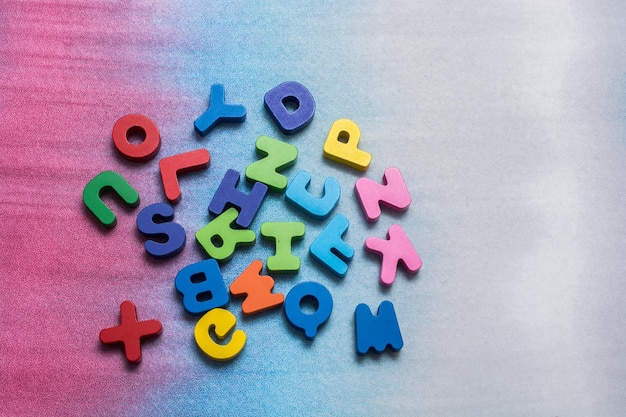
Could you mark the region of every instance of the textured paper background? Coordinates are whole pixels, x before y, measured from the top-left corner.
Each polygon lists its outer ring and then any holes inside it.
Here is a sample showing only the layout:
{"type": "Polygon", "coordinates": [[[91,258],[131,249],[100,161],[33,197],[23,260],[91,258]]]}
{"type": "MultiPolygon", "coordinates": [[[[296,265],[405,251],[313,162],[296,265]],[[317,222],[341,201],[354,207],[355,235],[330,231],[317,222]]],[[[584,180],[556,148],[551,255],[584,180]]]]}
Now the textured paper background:
{"type": "MultiPolygon", "coordinates": [[[[625,6],[623,2],[517,1],[296,2],[148,1],[3,1],[0,7],[0,272],[0,415],[202,415],[455,416],[478,415],[609,416],[623,413],[626,376],[624,313],[625,154],[625,6]],[[178,269],[205,258],[193,234],[208,221],[207,205],[227,168],[242,170],[255,159],[254,140],[264,133],[298,146],[298,163],[286,175],[305,169],[313,175],[312,189],[320,191],[322,179],[331,174],[342,183],[342,197],[337,210],[352,221],[346,239],[357,252],[343,281],[329,275],[307,256],[308,246],[326,223],[306,220],[306,238],[293,247],[304,263],[299,274],[276,276],[276,290],[285,293],[298,282],[311,279],[327,286],[336,302],[332,317],[312,344],[288,326],[281,309],[250,319],[241,317],[239,298],[229,304],[249,340],[240,357],[219,365],[205,358],[192,340],[196,318],[185,313],[172,283],[178,269]],[[187,231],[188,245],[177,258],[156,263],[146,256],[134,223],[137,212],[117,209],[118,225],[112,232],[99,229],[82,206],[81,189],[96,173],[110,168],[122,174],[141,194],[141,206],[163,200],[157,159],[201,147],[212,152],[209,170],[182,178],[183,199],[176,207],[176,219],[187,231]],[[333,121],[349,117],[361,127],[363,148],[374,155],[366,176],[379,181],[385,168],[396,165],[404,173],[414,203],[400,216],[386,211],[375,225],[366,224],[352,189],[360,174],[323,159],[321,146],[333,121]],[[354,345],[354,307],[362,301],[373,308],[386,298],[394,303],[405,344],[400,353],[357,357],[354,345]],[[379,258],[363,252],[363,240],[370,235],[382,237],[393,222],[403,225],[425,264],[417,276],[400,275],[389,291],[378,285],[379,258]],[[287,79],[305,84],[316,98],[317,110],[312,124],[293,138],[283,137],[263,108],[263,93],[287,79]],[[128,367],[120,350],[101,347],[97,332],[116,323],[121,300],[135,301],[140,319],[159,318],[165,328],[160,338],[144,344],[140,366],[128,367]],[[157,122],[163,141],[158,158],[143,164],[128,163],[115,153],[109,136],[115,120],[127,113],[143,113],[157,122]],[[247,107],[247,119],[242,125],[221,125],[201,139],[193,131],[193,121],[206,109],[211,83],[225,84],[227,101],[247,107]]],[[[258,237],[255,247],[239,251],[222,269],[227,284],[254,258],[267,259],[274,247],[258,237]]],[[[304,220],[275,193],[265,202],[252,227],[257,233],[262,221],[304,220]]]]}

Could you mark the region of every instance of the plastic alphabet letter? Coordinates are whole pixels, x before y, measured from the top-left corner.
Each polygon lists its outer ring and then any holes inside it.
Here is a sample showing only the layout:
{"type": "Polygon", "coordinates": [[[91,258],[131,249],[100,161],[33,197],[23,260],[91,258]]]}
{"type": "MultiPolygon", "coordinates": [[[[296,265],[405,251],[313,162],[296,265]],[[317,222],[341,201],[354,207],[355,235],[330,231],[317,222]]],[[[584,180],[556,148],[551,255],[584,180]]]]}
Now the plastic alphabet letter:
{"type": "Polygon", "coordinates": [[[210,161],[210,154],[207,149],[201,148],[196,150],[183,153],[163,158],[159,162],[160,169],[164,191],[166,197],[170,203],[175,204],[179,202],[181,198],[181,192],[178,177],[179,174],[191,171],[203,169],[207,169],[210,161]]]}
{"type": "Polygon", "coordinates": [[[210,90],[209,107],[199,118],[194,121],[194,128],[199,135],[205,136],[212,127],[221,122],[243,122],[246,117],[246,110],[244,106],[240,105],[231,105],[225,104],[225,96],[223,84],[213,84],[210,90]]]}
{"type": "Polygon", "coordinates": [[[222,213],[228,204],[233,205],[239,208],[239,214],[235,222],[239,226],[243,228],[249,227],[253,220],[267,192],[268,188],[264,183],[256,182],[253,186],[251,192],[247,194],[236,189],[240,179],[239,173],[235,170],[229,169],[226,173],[212,199],[208,209],[212,215],[217,216],[222,213]]]}
{"type": "Polygon", "coordinates": [[[120,175],[112,171],[105,171],[96,175],[93,179],[88,182],[83,191],[83,201],[85,205],[89,210],[102,224],[108,228],[113,228],[116,224],[116,216],[105,204],[101,198],[101,193],[105,191],[112,190],[130,207],[135,207],[139,205],[139,194],[120,175]]]}
{"type": "Polygon", "coordinates": [[[372,157],[370,153],[358,149],[358,145],[360,140],[360,129],[354,122],[348,119],[338,119],[332,126],[325,142],[324,147],[324,156],[329,159],[341,163],[358,170],[364,171],[369,167],[372,157]]]}
{"type": "Polygon", "coordinates": [[[161,144],[159,131],[156,125],[152,120],[145,116],[140,114],[129,114],[119,119],[114,125],[112,133],[112,137],[115,147],[122,156],[127,159],[136,162],[147,161],[155,157],[159,150],[161,144]],[[129,137],[135,132],[140,132],[146,137],[141,143],[133,144],[129,142],[129,137]]]}
{"type": "Polygon", "coordinates": [[[365,355],[371,347],[378,353],[382,352],[389,346],[392,351],[399,351],[403,345],[403,341],[393,305],[390,301],[383,301],[379,306],[377,316],[374,316],[369,308],[366,304],[358,304],[355,311],[356,347],[358,355],[365,355]]]}
{"type": "Polygon", "coordinates": [[[285,82],[275,87],[266,93],[264,99],[265,107],[283,133],[290,135],[294,134],[306,127],[312,120],[315,112],[315,102],[309,90],[300,83],[291,81],[292,82],[285,82]],[[287,107],[287,103],[293,105],[296,109],[291,112],[287,107]]]}
{"type": "Polygon", "coordinates": [[[291,247],[292,239],[300,239],[304,236],[305,230],[305,225],[301,222],[266,222],[261,225],[261,235],[266,238],[275,240],[276,251],[275,255],[271,256],[267,259],[267,269],[273,272],[295,272],[299,270],[301,262],[299,258],[291,253],[291,247]]]}
{"type": "Polygon", "coordinates": [[[199,347],[206,355],[215,360],[222,361],[230,360],[237,356],[245,346],[246,340],[246,334],[241,330],[236,330],[232,333],[231,340],[225,344],[219,344],[214,341],[210,334],[211,328],[219,340],[224,340],[236,325],[237,319],[230,311],[220,308],[215,308],[203,315],[196,324],[194,331],[194,335],[196,342],[199,347]]]}
{"type": "Polygon", "coordinates": [[[355,185],[355,189],[367,220],[371,222],[376,221],[381,214],[380,203],[396,211],[402,211],[407,209],[411,202],[411,197],[399,169],[395,167],[390,167],[385,170],[383,178],[384,186],[367,178],[361,178],[356,181],[355,185]]]}
{"type": "Polygon", "coordinates": [[[287,319],[292,326],[298,329],[303,330],[307,339],[312,340],[317,334],[318,328],[329,319],[333,306],[332,296],[326,287],[316,282],[309,281],[298,284],[292,288],[285,298],[284,308],[287,319]],[[316,300],[317,304],[317,310],[311,314],[307,314],[301,310],[301,302],[306,298],[312,298],[316,300]]]}
{"type": "Polygon", "coordinates": [[[312,217],[321,220],[327,218],[336,206],[339,200],[341,193],[339,182],[334,177],[329,177],[325,179],[323,187],[324,192],[323,197],[317,198],[312,195],[307,190],[311,180],[310,174],[305,171],[300,171],[292,180],[286,190],[285,195],[285,199],[312,217]]]}
{"type": "Polygon", "coordinates": [[[141,339],[147,337],[159,335],[162,330],[162,323],[158,320],[154,319],[143,321],[137,321],[136,307],[132,302],[127,300],[122,302],[120,306],[120,325],[115,327],[104,329],[100,331],[99,336],[100,341],[105,344],[109,344],[122,343],[124,346],[125,356],[128,361],[136,363],[141,360],[141,339]]]}
{"type": "Polygon", "coordinates": [[[183,306],[188,313],[195,314],[200,314],[217,307],[221,307],[227,305],[229,301],[229,294],[223,280],[222,275],[216,260],[212,259],[208,259],[187,266],[180,270],[176,276],[175,281],[175,287],[183,296],[183,306]]]}
{"type": "Polygon", "coordinates": [[[411,273],[417,273],[422,265],[422,261],[400,225],[394,224],[388,230],[388,240],[371,237],[367,238],[365,242],[365,246],[368,251],[380,254],[382,257],[382,263],[380,275],[380,281],[383,285],[388,286],[392,285],[395,279],[398,263],[401,261],[407,271],[411,273]]]}
{"type": "Polygon", "coordinates": [[[148,237],[164,237],[168,239],[164,242],[160,242],[155,240],[147,240],[144,245],[146,251],[151,255],[157,258],[164,258],[172,256],[180,252],[184,247],[186,240],[186,236],[184,228],[179,224],[172,222],[174,215],[174,210],[172,206],[166,203],[154,203],[141,210],[137,216],[136,223],[138,230],[144,235],[148,237]]]}
{"type": "Polygon", "coordinates": [[[242,244],[250,244],[255,242],[256,236],[253,231],[245,229],[234,229],[230,226],[238,216],[238,211],[233,206],[225,211],[202,228],[196,232],[196,239],[205,250],[209,256],[220,261],[229,259],[233,254],[237,245],[242,244]]]}
{"type": "Polygon", "coordinates": [[[296,147],[268,136],[260,136],[255,143],[257,153],[267,156],[248,165],[245,174],[248,180],[261,182],[267,185],[274,191],[278,192],[282,191],[286,188],[288,181],[286,177],[278,172],[294,164],[297,157],[298,152],[296,147]]]}
{"type": "Polygon", "coordinates": [[[247,295],[242,304],[242,312],[247,315],[264,311],[281,305],[284,301],[284,295],[280,293],[271,293],[274,286],[274,281],[271,276],[260,275],[263,265],[260,260],[255,260],[230,284],[230,293],[235,296],[247,295]]]}
{"type": "Polygon", "coordinates": [[[327,225],[309,247],[309,251],[311,255],[325,266],[338,277],[344,277],[349,267],[345,261],[349,261],[354,255],[354,250],[350,245],[343,241],[341,237],[347,230],[349,226],[348,218],[338,213],[327,225]]]}

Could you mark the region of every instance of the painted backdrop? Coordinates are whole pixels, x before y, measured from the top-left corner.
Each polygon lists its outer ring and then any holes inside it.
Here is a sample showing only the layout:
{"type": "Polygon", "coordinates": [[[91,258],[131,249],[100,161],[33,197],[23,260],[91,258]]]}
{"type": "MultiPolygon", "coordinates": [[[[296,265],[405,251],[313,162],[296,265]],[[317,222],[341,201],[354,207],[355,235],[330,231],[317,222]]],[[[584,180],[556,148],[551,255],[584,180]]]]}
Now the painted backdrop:
{"type": "Polygon", "coordinates": [[[626,152],[625,132],[626,5],[620,1],[525,0],[504,2],[430,1],[301,2],[201,1],[5,0],[0,7],[0,191],[0,415],[263,415],[315,416],[620,415],[626,406],[625,314],[626,152]],[[274,244],[259,237],[260,224],[270,221],[304,221],[307,233],[292,249],[303,263],[298,274],[274,274],[275,291],[286,294],[301,281],[318,281],[331,292],[335,305],[330,319],[311,343],[289,325],[281,307],[251,318],[241,314],[241,298],[232,298],[228,306],[249,338],[239,357],[223,364],[209,359],[197,348],[192,332],[199,317],[185,313],[173,279],[181,268],[208,258],[193,235],[210,220],[207,207],[227,169],[242,171],[258,157],[253,142],[265,134],[298,147],[297,163],[283,172],[291,180],[300,169],[312,173],[311,192],[320,193],[323,178],[334,176],[343,192],[337,210],[351,221],[344,239],[356,250],[345,278],[335,278],[308,255],[308,247],[328,222],[308,220],[286,202],[282,193],[269,193],[251,227],[258,234],[255,245],[237,251],[220,269],[228,286],[253,259],[267,260],[274,244]],[[211,152],[210,168],[181,176],[182,199],[175,207],[175,220],[185,228],[188,243],[177,257],[156,261],[146,254],[134,221],[140,209],[164,199],[158,163],[161,158],[201,148],[211,152]],[[82,191],[89,180],[104,169],[119,172],[141,194],[140,208],[123,210],[114,198],[105,197],[119,217],[114,230],[100,228],[83,206],[82,191]],[[356,355],[354,309],[361,302],[375,310],[384,299],[393,302],[405,346],[399,351],[356,355]],[[317,104],[313,123],[294,136],[283,135],[262,105],[265,92],[290,79],[309,88],[317,104]],[[363,176],[379,182],[386,167],[400,168],[413,201],[403,214],[386,210],[375,224],[366,222],[354,192],[354,181],[363,176]],[[380,258],[363,250],[366,237],[384,237],[389,225],[401,224],[424,263],[417,275],[400,272],[390,289],[379,285],[380,258]],[[140,320],[159,319],[163,334],[142,344],[142,362],[128,365],[121,349],[100,344],[99,330],[118,324],[120,302],[133,300],[140,320]],[[145,114],[157,124],[163,141],[157,158],[144,163],[128,162],[115,151],[110,136],[115,121],[129,113],[145,114]],[[360,147],[374,156],[364,174],[323,158],[322,147],[333,121],[348,117],[361,127],[360,147]],[[207,109],[211,84],[224,84],[227,103],[244,105],[248,114],[244,123],[220,124],[203,137],[194,132],[193,122],[207,109]]]}

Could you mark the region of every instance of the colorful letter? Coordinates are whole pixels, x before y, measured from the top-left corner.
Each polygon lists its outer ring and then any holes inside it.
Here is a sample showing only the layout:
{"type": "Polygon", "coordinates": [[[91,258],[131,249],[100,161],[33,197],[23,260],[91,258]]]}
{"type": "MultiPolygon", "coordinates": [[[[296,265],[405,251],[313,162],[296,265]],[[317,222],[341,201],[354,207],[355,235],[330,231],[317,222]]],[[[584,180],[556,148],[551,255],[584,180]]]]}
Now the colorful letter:
{"type": "Polygon", "coordinates": [[[236,189],[240,179],[239,173],[236,170],[228,169],[223,179],[214,195],[208,208],[210,213],[215,216],[221,214],[228,205],[233,205],[239,208],[239,214],[235,222],[239,226],[243,228],[249,227],[253,220],[266,194],[268,188],[264,183],[256,182],[253,186],[251,192],[247,194],[236,189]]]}
{"type": "Polygon", "coordinates": [[[112,190],[130,207],[135,207],[139,205],[139,195],[120,175],[112,171],[104,171],[95,176],[85,187],[83,191],[83,201],[85,205],[89,210],[102,224],[108,228],[113,228],[116,224],[116,216],[104,203],[101,198],[102,192],[112,190]]]}
{"type": "Polygon", "coordinates": [[[271,293],[274,286],[274,281],[271,276],[260,275],[263,265],[260,260],[255,260],[230,284],[230,291],[233,296],[247,295],[242,304],[242,312],[247,315],[264,311],[280,305],[284,302],[284,296],[280,293],[271,293]]]}
{"type": "Polygon", "coordinates": [[[300,259],[291,253],[291,245],[292,239],[301,239],[304,235],[305,231],[305,227],[304,223],[298,222],[264,222],[261,227],[261,234],[264,238],[275,239],[276,251],[274,256],[270,256],[267,260],[267,269],[273,272],[297,272],[300,268],[300,259]]]}
{"type": "Polygon", "coordinates": [[[257,181],[261,182],[267,185],[274,191],[278,192],[282,191],[286,188],[288,181],[286,177],[278,172],[294,164],[298,153],[296,147],[268,136],[260,136],[255,143],[257,153],[267,156],[247,166],[245,174],[248,180],[257,181]]]}
{"type": "Polygon", "coordinates": [[[165,195],[170,203],[175,204],[179,202],[181,198],[181,192],[178,177],[179,174],[202,169],[207,169],[210,161],[210,154],[204,147],[196,150],[167,157],[160,160],[159,163],[163,186],[165,195]]]}
{"type": "Polygon", "coordinates": [[[309,247],[310,254],[337,276],[342,277],[346,275],[348,268],[347,262],[354,256],[354,250],[350,245],[343,241],[341,237],[347,230],[349,226],[348,218],[338,213],[328,224],[309,247]]]}
{"type": "Polygon", "coordinates": [[[214,83],[211,87],[209,101],[209,107],[199,118],[194,121],[194,128],[201,136],[205,136],[211,128],[220,122],[244,122],[246,115],[246,110],[244,106],[240,105],[229,105],[225,104],[225,95],[223,85],[214,83]]]}
{"type": "Polygon", "coordinates": [[[356,307],[355,314],[356,342],[356,347],[358,355],[365,355],[370,348],[374,348],[377,353],[382,353],[389,345],[394,352],[399,350],[403,347],[403,342],[396,316],[392,302],[384,301],[379,305],[377,316],[374,316],[369,308],[366,304],[360,304],[356,307]]]}
{"type": "Polygon", "coordinates": [[[222,275],[216,260],[212,259],[208,259],[187,266],[180,270],[175,279],[175,287],[183,296],[183,306],[185,310],[192,314],[200,314],[217,307],[221,307],[227,305],[229,301],[229,295],[223,280],[222,275]]]}
{"type": "Polygon", "coordinates": [[[205,250],[209,256],[220,261],[229,259],[233,254],[237,245],[242,244],[250,244],[255,242],[256,236],[253,231],[245,229],[234,229],[230,226],[238,216],[238,211],[233,206],[225,211],[202,228],[196,232],[196,239],[205,250]]]}
{"type": "Polygon", "coordinates": [[[402,211],[407,209],[411,202],[411,198],[402,176],[398,168],[394,167],[386,168],[383,178],[384,186],[367,178],[361,178],[356,181],[355,186],[355,190],[367,219],[371,222],[376,221],[381,214],[380,203],[396,211],[402,211]]]}
{"type": "Polygon", "coordinates": [[[388,229],[387,240],[373,237],[367,238],[365,242],[366,249],[372,252],[382,255],[382,262],[380,276],[380,282],[384,285],[389,286],[393,284],[396,275],[398,263],[401,261],[407,271],[411,273],[417,273],[422,265],[422,261],[404,232],[401,226],[394,224],[388,229]]]}
{"type": "Polygon", "coordinates": [[[221,361],[231,360],[239,354],[245,345],[246,341],[246,334],[241,330],[235,330],[232,334],[231,340],[225,344],[218,344],[210,337],[210,330],[213,330],[218,339],[224,340],[236,325],[236,318],[232,313],[227,310],[219,308],[215,308],[203,315],[197,323],[194,330],[194,335],[196,342],[199,347],[205,354],[213,359],[221,361]]]}
{"type": "Polygon", "coordinates": [[[264,98],[265,107],[279,127],[283,133],[290,135],[299,131],[308,125],[313,118],[315,111],[315,103],[313,97],[307,88],[301,84],[293,81],[291,82],[285,82],[275,87],[271,90],[267,92],[264,98]],[[286,105],[292,105],[296,110],[290,111],[286,105]]]}
{"type": "Polygon", "coordinates": [[[286,190],[285,195],[285,199],[309,215],[317,219],[323,219],[327,218],[338,203],[341,193],[340,185],[335,178],[329,177],[325,179],[323,187],[324,192],[322,198],[317,198],[307,191],[311,178],[310,174],[305,171],[300,171],[292,180],[286,190]]]}
{"type": "Polygon", "coordinates": [[[127,300],[120,305],[120,325],[115,327],[102,329],[99,334],[100,341],[105,344],[111,344],[122,343],[124,347],[125,356],[128,361],[136,363],[141,360],[141,339],[146,337],[159,335],[162,330],[162,323],[158,320],[154,319],[143,321],[138,321],[137,317],[136,308],[132,302],[127,300]]]}
{"type": "Polygon", "coordinates": [[[154,240],[147,240],[144,245],[146,251],[151,255],[157,258],[165,258],[179,253],[184,247],[186,240],[186,236],[184,228],[180,225],[171,221],[174,217],[174,210],[172,206],[166,203],[155,203],[146,207],[139,212],[136,221],[137,228],[142,234],[148,237],[164,237],[168,240],[161,242],[154,240]]]}
{"type": "Polygon", "coordinates": [[[370,154],[357,148],[360,140],[360,129],[354,122],[348,119],[340,119],[333,124],[328,135],[324,145],[324,156],[329,159],[359,170],[364,171],[369,167],[372,158],[370,154]]]}
{"type": "Polygon", "coordinates": [[[112,133],[112,137],[115,147],[122,156],[127,159],[136,162],[147,161],[155,157],[159,150],[160,146],[160,133],[155,123],[147,117],[140,114],[129,114],[121,118],[115,123],[112,133]],[[145,135],[144,139],[141,143],[133,144],[129,142],[129,136],[136,132],[145,135]]]}
{"type": "Polygon", "coordinates": [[[296,328],[304,331],[307,339],[312,340],[316,335],[319,327],[328,320],[331,314],[333,306],[333,301],[330,292],[321,284],[314,282],[303,282],[293,287],[287,295],[285,299],[284,308],[286,316],[291,325],[296,328]],[[306,298],[311,298],[315,300],[317,304],[317,308],[315,312],[311,314],[306,313],[301,310],[301,301],[306,298]]]}

